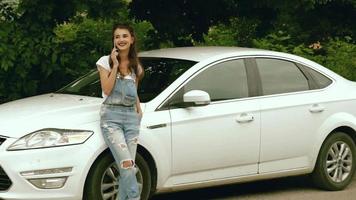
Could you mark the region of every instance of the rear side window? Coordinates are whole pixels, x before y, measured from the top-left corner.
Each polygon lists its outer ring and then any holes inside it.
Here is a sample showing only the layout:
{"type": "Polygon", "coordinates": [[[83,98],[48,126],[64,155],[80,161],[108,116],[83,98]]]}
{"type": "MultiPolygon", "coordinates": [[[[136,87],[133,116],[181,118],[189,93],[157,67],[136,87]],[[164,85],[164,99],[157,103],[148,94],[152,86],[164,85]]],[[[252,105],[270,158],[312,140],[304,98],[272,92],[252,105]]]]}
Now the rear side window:
{"type": "Polygon", "coordinates": [[[268,95],[300,91],[309,90],[309,85],[307,79],[300,69],[292,62],[276,59],[260,58],[256,59],[258,69],[261,77],[262,89],[263,95],[268,95]]]}
{"type": "Polygon", "coordinates": [[[306,69],[310,74],[319,87],[320,88],[324,88],[331,84],[332,82],[333,81],[320,73],[314,70],[309,68],[310,67],[305,67],[306,69]]]}

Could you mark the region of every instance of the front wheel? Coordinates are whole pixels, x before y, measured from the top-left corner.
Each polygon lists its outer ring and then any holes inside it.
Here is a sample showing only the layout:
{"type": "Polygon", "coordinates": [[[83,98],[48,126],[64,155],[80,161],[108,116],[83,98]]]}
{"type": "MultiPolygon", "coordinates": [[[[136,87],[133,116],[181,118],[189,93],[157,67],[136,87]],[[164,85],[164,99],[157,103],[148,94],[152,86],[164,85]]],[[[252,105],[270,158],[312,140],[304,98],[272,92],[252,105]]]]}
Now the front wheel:
{"type": "Polygon", "coordinates": [[[355,144],[351,137],[344,133],[340,132],[336,132],[327,138],[322,146],[320,151],[318,157],[315,168],[312,174],[313,182],[319,187],[323,189],[330,190],[341,190],[345,188],[352,180],[353,175],[355,171],[356,163],[356,155],[355,144]]]}
{"type": "MultiPolygon", "coordinates": [[[[84,200],[115,200],[118,193],[118,187],[117,178],[119,175],[119,170],[111,154],[107,153],[101,157],[97,161],[92,167],[88,175],[84,190],[84,200]]],[[[136,154],[136,163],[138,171],[137,170],[136,177],[138,182],[140,186],[141,194],[141,200],[146,200],[149,198],[151,185],[151,177],[149,167],[147,163],[140,154],[136,154]]]]}

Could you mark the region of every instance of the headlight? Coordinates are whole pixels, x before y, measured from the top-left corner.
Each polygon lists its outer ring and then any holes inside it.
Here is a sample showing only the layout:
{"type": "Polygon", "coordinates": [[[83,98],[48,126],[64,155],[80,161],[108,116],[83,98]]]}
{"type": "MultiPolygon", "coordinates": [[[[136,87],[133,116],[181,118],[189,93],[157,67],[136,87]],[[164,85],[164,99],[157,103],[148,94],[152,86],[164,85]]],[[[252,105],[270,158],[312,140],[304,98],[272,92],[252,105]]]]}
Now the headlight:
{"type": "Polygon", "coordinates": [[[16,150],[23,150],[41,148],[55,147],[60,146],[80,144],[85,142],[93,133],[92,131],[82,130],[77,130],[55,129],[42,129],[29,134],[19,139],[9,146],[7,150],[9,151],[16,150]]]}

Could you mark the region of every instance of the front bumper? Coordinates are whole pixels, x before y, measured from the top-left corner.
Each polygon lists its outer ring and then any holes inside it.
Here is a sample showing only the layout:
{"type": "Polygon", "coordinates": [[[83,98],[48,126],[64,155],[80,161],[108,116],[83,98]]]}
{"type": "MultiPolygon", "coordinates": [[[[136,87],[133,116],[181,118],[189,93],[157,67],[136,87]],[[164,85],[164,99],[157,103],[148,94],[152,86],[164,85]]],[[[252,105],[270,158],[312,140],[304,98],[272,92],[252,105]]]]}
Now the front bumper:
{"type": "Polygon", "coordinates": [[[13,151],[6,151],[6,148],[13,143],[17,139],[7,138],[0,147],[0,165],[3,170],[2,177],[3,175],[4,180],[0,182],[0,199],[5,199],[10,200],[14,199],[19,200],[42,200],[46,199],[61,200],[77,200],[82,199],[83,190],[86,177],[90,168],[96,157],[97,151],[92,148],[93,136],[85,144],[48,148],[27,150],[13,151]],[[63,187],[56,189],[41,189],[35,186],[27,180],[31,179],[49,178],[53,177],[67,177],[66,181],[63,187]],[[59,168],[71,168],[71,170],[66,172],[62,172],[39,174],[21,174],[21,172],[26,172],[35,170],[56,169],[59,168]]]}

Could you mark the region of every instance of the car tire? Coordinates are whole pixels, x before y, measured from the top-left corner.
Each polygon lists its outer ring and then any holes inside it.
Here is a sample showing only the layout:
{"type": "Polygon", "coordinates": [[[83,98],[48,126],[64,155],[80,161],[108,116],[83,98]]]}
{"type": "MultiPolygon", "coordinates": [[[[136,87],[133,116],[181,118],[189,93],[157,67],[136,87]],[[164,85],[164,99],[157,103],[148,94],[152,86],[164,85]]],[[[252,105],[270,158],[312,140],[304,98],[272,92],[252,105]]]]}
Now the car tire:
{"type": "Polygon", "coordinates": [[[355,171],[356,163],[356,155],[355,144],[352,138],[348,135],[342,132],[336,132],[329,136],[324,142],[320,150],[317,160],[316,165],[312,174],[312,178],[315,185],[322,189],[333,191],[341,190],[348,186],[352,179],[355,171]]]}
{"type": "MultiPolygon", "coordinates": [[[[117,192],[118,188],[118,184],[113,183],[116,182],[112,177],[108,176],[108,172],[112,172],[116,178],[119,174],[117,166],[111,154],[110,153],[106,153],[97,160],[92,167],[88,175],[84,190],[83,199],[88,200],[103,200],[104,195],[112,196],[113,197],[108,199],[116,199],[117,192]],[[104,183],[111,186],[105,189],[101,189],[104,183]]],[[[141,191],[141,200],[146,200],[150,197],[151,181],[151,175],[148,164],[140,154],[136,154],[136,164],[138,171],[136,175],[139,183],[143,187],[140,187],[141,191]]]]}

